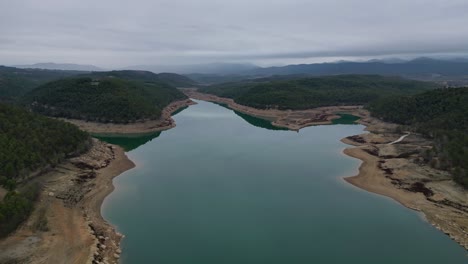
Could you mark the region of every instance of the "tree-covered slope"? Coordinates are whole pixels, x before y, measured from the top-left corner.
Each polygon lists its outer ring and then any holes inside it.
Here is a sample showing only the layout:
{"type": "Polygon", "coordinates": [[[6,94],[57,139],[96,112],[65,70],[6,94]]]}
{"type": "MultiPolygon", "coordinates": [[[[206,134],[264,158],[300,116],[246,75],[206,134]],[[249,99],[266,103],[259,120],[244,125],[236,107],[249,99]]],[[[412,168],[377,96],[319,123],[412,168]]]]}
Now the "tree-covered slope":
{"type": "Polygon", "coordinates": [[[446,170],[450,170],[453,174],[456,181],[468,188],[468,88],[453,88],[449,89],[438,89],[411,96],[390,97],[381,99],[370,104],[368,107],[372,114],[375,116],[388,121],[406,125],[411,129],[424,134],[430,137],[434,138],[434,149],[426,153],[425,157],[428,162],[435,167],[446,170]]]}
{"type": "Polygon", "coordinates": [[[438,87],[436,84],[417,81],[407,80],[395,77],[386,77],[374,75],[342,75],[340,76],[331,76],[311,78],[302,78],[284,79],[284,77],[275,77],[242,81],[209,86],[199,90],[202,92],[209,93],[224,97],[233,98],[237,103],[257,108],[302,109],[334,105],[362,105],[385,96],[398,95],[413,94],[438,87]]]}
{"type": "Polygon", "coordinates": [[[85,77],[68,78],[44,84],[26,95],[23,102],[34,111],[50,116],[80,119],[101,122],[126,123],[144,119],[155,119],[159,117],[163,108],[173,101],[187,98],[175,88],[160,81],[154,74],[146,72],[121,71],[119,72],[103,72],[90,74],[85,77]]]}
{"type": "Polygon", "coordinates": [[[39,192],[38,186],[33,185],[17,188],[17,181],[28,176],[32,173],[40,170],[48,166],[54,166],[68,156],[76,155],[87,150],[90,145],[89,135],[70,124],[38,115],[16,107],[0,104],[0,185],[9,191],[5,198],[0,203],[0,237],[7,235],[26,219],[33,208],[33,204],[39,192]]]}
{"type": "Polygon", "coordinates": [[[61,121],[55,120],[32,113],[20,108],[0,103],[0,176],[15,179],[21,176],[28,175],[29,173],[47,165],[55,164],[68,155],[72,155],[86,150],[89,145],[89,137],[87,133],[81,131],[75,126],[61,121]]]}
{"type": "Polygon", "coordinates": [[[193,87],[197,85],[197,83],[188,77],[182,75],[171,73],[158,73],[158,78],[162,81],[175,87],[179,87],[186,88],[193,87]]]}
{"type": "Polygon", "coordinates": [[[162,73],[156,74],[152,72],[148,71],[134,70],[117,70],[119,71],[97,72],[93,72],[89,74],[83,75],[88,77],[95,78],[107,78],[112,77],[141,82],[147,83],[149,82],[158,84],[162,86],[183,87],[193,87],[197,83],[185,76],[173,73],[162,73]]]}
{"type": "Polygon", "coordinates": [[[22,69],[11,67],[0,66],[0,101],[12,101],[28,92],[42,84],[54,80],[75,75],[81,74],[84,72],[72,71],[51,70],[35,69],[22,69]]]}

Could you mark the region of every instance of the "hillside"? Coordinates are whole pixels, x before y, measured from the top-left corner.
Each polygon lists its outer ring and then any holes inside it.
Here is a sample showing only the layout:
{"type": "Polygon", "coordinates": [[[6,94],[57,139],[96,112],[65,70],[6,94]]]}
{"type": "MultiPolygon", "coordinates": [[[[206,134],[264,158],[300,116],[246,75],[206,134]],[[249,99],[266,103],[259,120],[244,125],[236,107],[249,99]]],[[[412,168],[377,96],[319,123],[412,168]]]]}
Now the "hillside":
{"type": "Polygon", "coordinates": [[[16,228],[30,213],[39,189],[35,186],[18,189],[16,187],[18,181],[48,166],[57,164],[70,155],[76,155],[85,151],[90,145],[90,139],[87,133],[81,131],[76,127],[67,123],[47,118],[16,107],[0,104],[0,161],[0,185],[10,191],[0,203],[0,236],[3,236],[16,228]]]}
{"type": "Polygon", "coordinates": [[[171,73],[160,73],[158,74],[157,74],[159,79],[162,81],[175,87],[182,87],[184,88],[197,86],[196,82],[191,79],[188,77],[182,75],[171,73]]]}
{"type": "Polygon", "coordinates": [[[372,103],[368,107],[373,115],[384,120],[401,124],[407,125],[409,129],[422,133],[434,139],[434,148],[425,154],[425,160],[435,167],[446,170],[450,170],[454,176],[456,181],[468,188],[468,88],[439,89],[412,96],[402,96],[385,98],[372,103]]]}
{"type": "Polygon", "coordinates": [[[59,79],[75,75],[81,74],[84,72],[72,71],[49,70],[37,69],[21,69],[10,67],[0,66],[0,101],[10,101],[14,100],[35,88],[42,84],[50,81],[59,79]]]}
{"type": "Polygon", "coordinates": [[[237,103],[244,105],[262,109],[268,108],[289,109],[306,109],[324,106],[339,105],[362,105],[385,96],[413,94],[431,89],[438,88],[436,84],[417,81],[412,81],[394,77],[386,77],[374,75],[343,75],[339,76],[333,76],[310,78],[298,78],[288,79],[280,76],[227,83],[205,87],[198,91],[213,94],[218,96],[232,98],[237,103]]]}
{"type": "Polygon", "coordinates": [[[158,81],[152,81],[153,76],[145,73],[135,72],[112,72],[112,75],[108,73],[92,73],[93,78],[85,77],[69,78],[48,83],[41,86],[26,95],[23,100],[26,105],[36,112],[51,116],[86,120],[100,122],[126,123],[140,120],[157,119],[161,114],[162,109],[173,101],[186,98],[182,93],[173,87],[158,81]],[[126,80],[119,77],[126,77],[126,80]]]}
{"type": "Polygon", "coordinates": [[[133,70],[118,70],[120,71],[98,72],[91,72],[93,73],[82,75],[84,76],[94,78],[117,78],[148,83],[148,82],[155,83],[161,86],[186,87],[193,87],[197,83],[188,77],[181,75],[173,73],[164,73],[156,74],[152,72],[147,71],[133,70]]]}

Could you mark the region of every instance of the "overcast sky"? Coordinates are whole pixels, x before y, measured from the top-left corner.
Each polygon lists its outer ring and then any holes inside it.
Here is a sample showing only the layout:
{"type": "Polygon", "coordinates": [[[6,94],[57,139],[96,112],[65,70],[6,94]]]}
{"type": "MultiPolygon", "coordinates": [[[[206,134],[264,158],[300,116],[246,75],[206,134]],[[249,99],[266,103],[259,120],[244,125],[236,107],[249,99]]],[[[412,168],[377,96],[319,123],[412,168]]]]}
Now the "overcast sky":
{"type": "Polygon", "coordinates": [[[333,61],[341,59],[365,59],[384,56],[399,57],[446,54],[468,55],[468,0],[253,0],[127,0],[0,0],[0,64],[10,65],[48,62],[92,64],[103,67],[116,67],[145,64],[161,65],[168,64],[219,62],[250,62],[261,65],[280,65],[290,63],[333,61]]]}

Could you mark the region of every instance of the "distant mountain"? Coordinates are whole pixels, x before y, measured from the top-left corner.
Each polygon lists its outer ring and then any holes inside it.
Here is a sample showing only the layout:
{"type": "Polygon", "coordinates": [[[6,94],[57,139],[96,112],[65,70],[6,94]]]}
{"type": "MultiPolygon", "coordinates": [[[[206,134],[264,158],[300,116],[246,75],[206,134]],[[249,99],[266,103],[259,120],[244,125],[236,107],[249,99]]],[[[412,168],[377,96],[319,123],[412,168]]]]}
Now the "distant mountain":
{"type": "Polygon", "coordinates": [[[153,71],[154,73],[167,72],[171,72],[181,74],[189,74],[193,73],[204,74],[216,74],[223,75],[236,74],[242,72],[258,69],[259,67],[255,65],[251,64],[231,63],[210,63],[206,64],[202,64],[180,65],[136,65],[138,66],[125,67],[125,69],[153,71]]]}
{"type": "Polygon", "coordinates": [[[197,83],[188,77],[181,75],[173,73],[161,73],[157,74],[150,71],[138,70],[114,70],[116,71],[98,72],[94,72],[82,75],[87,77],[96,78],[120,78],[128,80],[143,82],[149,82],[163,84],[175,87],[192,87],[197,85],[197,83]]]}
{"type": "Polygon", "coordinates": [[[0,101],[10,101],[14,100],[35,88],[47,82],[75,75],[83,74],[85,72],[77,71],[47,70],[41,69],[22,69],[11,67],[0,66],[0,101]]]}
{"type": "Polygon", "coordinates": [[[291,65],[280,67],[259,68],[242,72],[243,75],[258,76],[283,75],[297,74],[320,75],[355,74],[368,74],[391,75],[396,75],[408,77],[437,75],[450,76],[461,76],[468,75],[468,61],[463,59],[455,60],[447,60],[427,58],[418,58],[410,61],[393,60],[385,61],[375,60],[364,62],[343,62],[329,63],[309,64],[291,65]]]}
{"type": "Polygon", "coordinates": [[[60,64],[58,63],[54,63],[48,62],[50,63],[38,63],[30,65],[17,65],[12,67],[14,67],[26,69],[39,69],[60,70],[65,70],[84,71],[103,71],[103,69],[92,65],[84,65],[78,64],[64,63],[60,64]]]}

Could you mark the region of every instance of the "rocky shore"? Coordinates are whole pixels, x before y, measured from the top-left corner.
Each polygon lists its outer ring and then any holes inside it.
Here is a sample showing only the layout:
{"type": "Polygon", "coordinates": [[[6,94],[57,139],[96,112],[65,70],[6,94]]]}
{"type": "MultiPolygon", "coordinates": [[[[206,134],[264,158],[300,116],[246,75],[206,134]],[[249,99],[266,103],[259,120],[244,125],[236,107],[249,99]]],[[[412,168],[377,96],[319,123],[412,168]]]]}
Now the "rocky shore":
{"type": "Polygon", "coordinates": [[[194,89],[189,88],[181,90],[188,96],[194,99],[218,103],[226,105],[230,108],[243,113],[271,121],[272,125],[285,128],[296,131],[308,126],[317,125],[331,124],[333,119],[340,118],[336,113],[346,112],[348,113],[361,112],[361,116],[367,113],[363,111],[362,106],[340,106],[322,107],[305,110],[289,110],[267,109],[258,109],[238,104],[229,98],[224,98],[209,94],[201,93],[194,89]]]}
{"type": "Polygon", "coordinates": [[[383,122],[367,115],[362,117],[360,122],[368,127],[366,129],[369,133],[347,137],[341,141],[356,147],[344,149],[344,153],[352,157],[362,160],[358,175],[344,179],[348,182],[362,189],[392,198],[408,208],[422,212],[431,224],[449,236],[463,247],[468,250],[468,191],[453,181],[451,176],[448,172],[435,169],[425,163],[422,154],[426,149],[431,148],[431,142],[420,135],[412,133],[404,137],[397,125],[383,122]]]}
{"type": "Polygon", "coordinates": [[[30,180],[40,184],[43,190],[34,211],[27,221],[16,231],[8,237],[0,241],[0,263],[91,263],[118,263],[120,256],[120,242],[122,235],[116,232],[114,228],[103,219],[100,213],[102,201],[113,190],[112,179],[125,171],[134,167],[133,163],[127,158],[123,150],[119,147],[94,140],[92,148],[86,153],[76,158],[72,158],[56,167],[52,171],[30,180]]]}
{"type": "Polygon", "coordinates": [[[167,130],[177,126],[171,116],[175,112],[185,107],[195,104],[196,103],[188,99],[184,100],[173,102],[164,108],[159,119],[155,120],[138,121],[134,123],[124,124],[104,123],[90,122],[83,120],[59,118],[62,120],[73,124],[77,126],[82,130],[95,134],[141,134],[167,130]]]}
{"type": "MultiPolygon", "coordinates": [[[[53,168],[49,169],[47,173],[43,173],[28,180],[28,184],[39,183],[43,190],[33,212],[26,222],[16,231],[6,238],[0,240],[0,263],[81,263],[97,264],[118,263],[121,254],[120,243],[123,235],[116,232],[113,226],[106,222],[101,215],[101,206],[105,197],[114,190],[112,179],[135,166],[126,156],[124,150],[117,146],[109,144],[93,139],[92,147],[88,152],[78,157],[72,158],[53,168]]],[[[106,124],[66,119],[62,119],[76,125],[81,129],[91,133],[116,134],[138,134],[165,130],[175,127],[175,123],[171,116],[174,112],[196,103],[189,99],[174,102],[164,108],[160,119],[130,124],[106,124]]]]}

